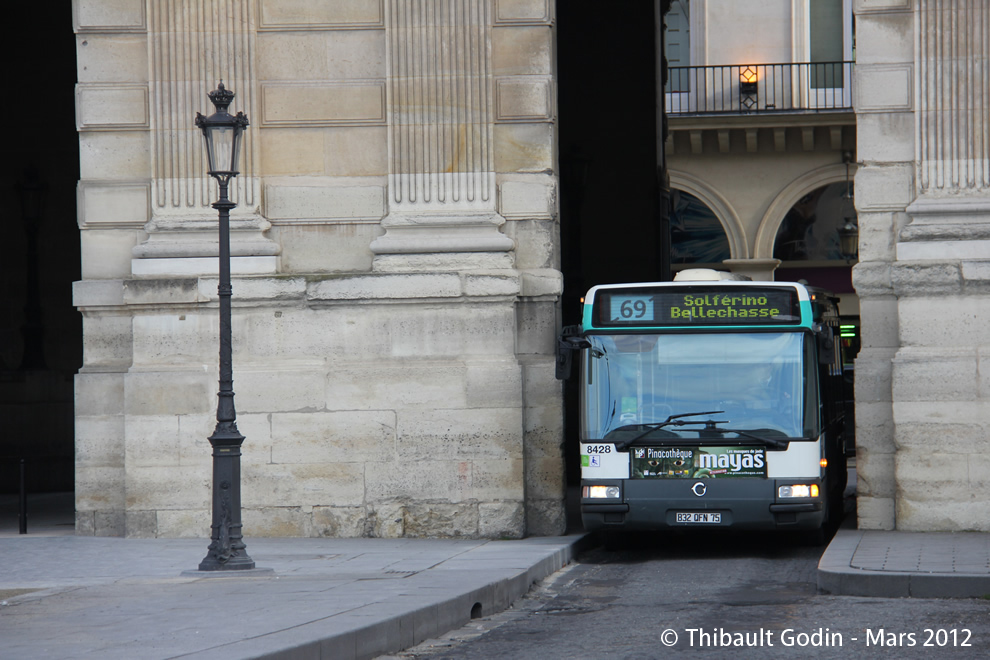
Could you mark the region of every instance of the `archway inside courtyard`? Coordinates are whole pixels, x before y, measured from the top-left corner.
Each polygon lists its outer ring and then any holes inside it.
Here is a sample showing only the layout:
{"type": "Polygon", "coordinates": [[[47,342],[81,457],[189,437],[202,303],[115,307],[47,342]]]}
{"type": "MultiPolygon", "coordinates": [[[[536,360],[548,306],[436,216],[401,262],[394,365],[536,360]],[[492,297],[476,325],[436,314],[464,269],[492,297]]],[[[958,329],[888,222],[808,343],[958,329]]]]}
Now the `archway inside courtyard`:
{"type": "MultiPolygon", "coordinates": [[[[776,272],[776,280],[803,281],[842,296],[855,296],[851,281],[851,269],[856,255],[843,255],[840,236],[842,228],[847,222],[855,225],[855,211],[853,205],[851,184],[841,181],[816,187],[802,195],[793,203],[779,223],[774,239],[772,257],[782,261],[776,272]]],[[[850,316],[858,316],[858,309],[852,309],[848,300],[843,313],[850,316]]]]}

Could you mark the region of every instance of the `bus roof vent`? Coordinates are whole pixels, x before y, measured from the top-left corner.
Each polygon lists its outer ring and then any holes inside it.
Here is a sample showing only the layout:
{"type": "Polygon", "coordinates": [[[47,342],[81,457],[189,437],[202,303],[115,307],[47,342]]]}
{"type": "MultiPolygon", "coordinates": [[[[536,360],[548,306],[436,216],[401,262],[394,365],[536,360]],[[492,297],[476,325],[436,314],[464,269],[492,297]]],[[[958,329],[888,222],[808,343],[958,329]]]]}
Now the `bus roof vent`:
{"type": "Polygon", "coordinates": [[[674,281],[752,281],[751,277],[735,273],[702,268],[695,268],[682,270],[675,275],[674,281]]]}

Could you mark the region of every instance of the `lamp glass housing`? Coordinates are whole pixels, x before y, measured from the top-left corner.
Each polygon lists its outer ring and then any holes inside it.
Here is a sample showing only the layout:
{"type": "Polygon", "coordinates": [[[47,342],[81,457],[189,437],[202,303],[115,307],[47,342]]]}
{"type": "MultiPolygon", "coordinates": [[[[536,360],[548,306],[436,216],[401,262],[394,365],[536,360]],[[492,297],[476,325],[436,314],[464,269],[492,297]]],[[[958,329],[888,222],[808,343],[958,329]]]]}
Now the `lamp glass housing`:
{"type": "Polygon", "coordinates": [[[214,124],[210,123],[204,129],[208,161],[209,172],[230,173],[237,171],[240,143],[240,128],[232,125],[214,124]]]}
{"type": "Polygon", "coordinates": [[[28,176],[26,180],[15,184],[20,198],[23,217],[27,219],[37,219],[42,217],[43,213],[45,193],[46,186],[40,181],[36,173],[32,172],[28,176]]]}
{"type": "Polygon", "coordinates": [[[740,85],[740,93],[744,95],[753,95],[757,93],[758,89],[758,72],[755,66],[750,65],[740,69],[739,73],[740,85]]]}
{"type": "MultiPolygon", "coordinates": [[[[216,113],[205,120],[203,128],[206,145],[209,174],[236,174],[238,162],[242,128],[234,122],[224,122],[225,117],[218,117],[221,113],[216,113]]],[[[221,114],[233,120],[237,119],[225,112],[221,114]]]]}
{"type": "Polygon", "coordinates": [[[197,113],[196,125],[202,129],[206,144],[208,173],[216,177],[228,178],[237,175],[242,132],[248,125],[247,117],[240,111],[236,116],[229,113],[227,109],[235,96],[233,92],[225,89],[221,80],[217,90],[208,94],[217,111],[207,118],[197,113]]]}
{"type": "Polygon", "coordinates": [[[850,259],[857,257],[858,253],[858,245],[859,233],[858,228],[854,223],[852,218],[846,218],[845,223],[838,231],[840,247],[840,251],[845,258],[850,259]]]}

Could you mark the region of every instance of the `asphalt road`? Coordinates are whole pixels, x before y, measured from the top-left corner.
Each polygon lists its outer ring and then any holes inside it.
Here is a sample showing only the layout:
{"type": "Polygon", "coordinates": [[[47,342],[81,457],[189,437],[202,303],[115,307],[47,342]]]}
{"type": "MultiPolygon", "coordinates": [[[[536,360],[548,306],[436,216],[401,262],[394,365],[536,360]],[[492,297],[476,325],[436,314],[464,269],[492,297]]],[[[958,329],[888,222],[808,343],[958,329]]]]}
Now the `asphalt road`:
{"type": "Polygon", "coordinates": [[[444,660],[490,660],[496,658],[534,658],[540,660],[599,658],[638,660],[676,656],[723,658],[990,658],[990,601],[979,599],[957,600],[891,599],[818,595],[815,572],[823,547],[805,547],[792,540],[765,535],[641,536],[619,551],[592,550],[544,582],[507,612],[471,622],[468,626],[393,657],[444,660]]]}

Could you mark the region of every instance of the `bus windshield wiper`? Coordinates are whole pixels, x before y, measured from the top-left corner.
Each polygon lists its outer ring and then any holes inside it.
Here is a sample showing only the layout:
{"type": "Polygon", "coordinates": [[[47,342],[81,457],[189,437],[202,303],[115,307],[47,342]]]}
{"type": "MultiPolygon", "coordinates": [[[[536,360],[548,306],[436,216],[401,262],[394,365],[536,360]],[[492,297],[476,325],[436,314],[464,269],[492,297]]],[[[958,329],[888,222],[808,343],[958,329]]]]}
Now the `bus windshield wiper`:
{"type": "Polygon", "coordinates": [[[770,438],[752,433],[748,431],[736,429],[719,428],[713,425],[706,425],[705,431],[714,431],[720,433],[734,433],[740,436],[755,440],[776,448],[787,448],[790,440],[774,438],[770,438]]]}
{"type": "Polygon", "coordinates": [[[706,421],[693,420],[687,421],[680,418],[703,415],[721,414],[725,411],[715,410],[717,411],[707,411],[674,415],[669,416],[665,421],[653,424],[648,424],[649,428],[645,431],[627,440],[618,441],[614,443],[617,452],[622,451],[638,440],[643,438],[650,434],[656,430],[669,426],[678,426],[702,424],[710,424],[706,421]]]}

